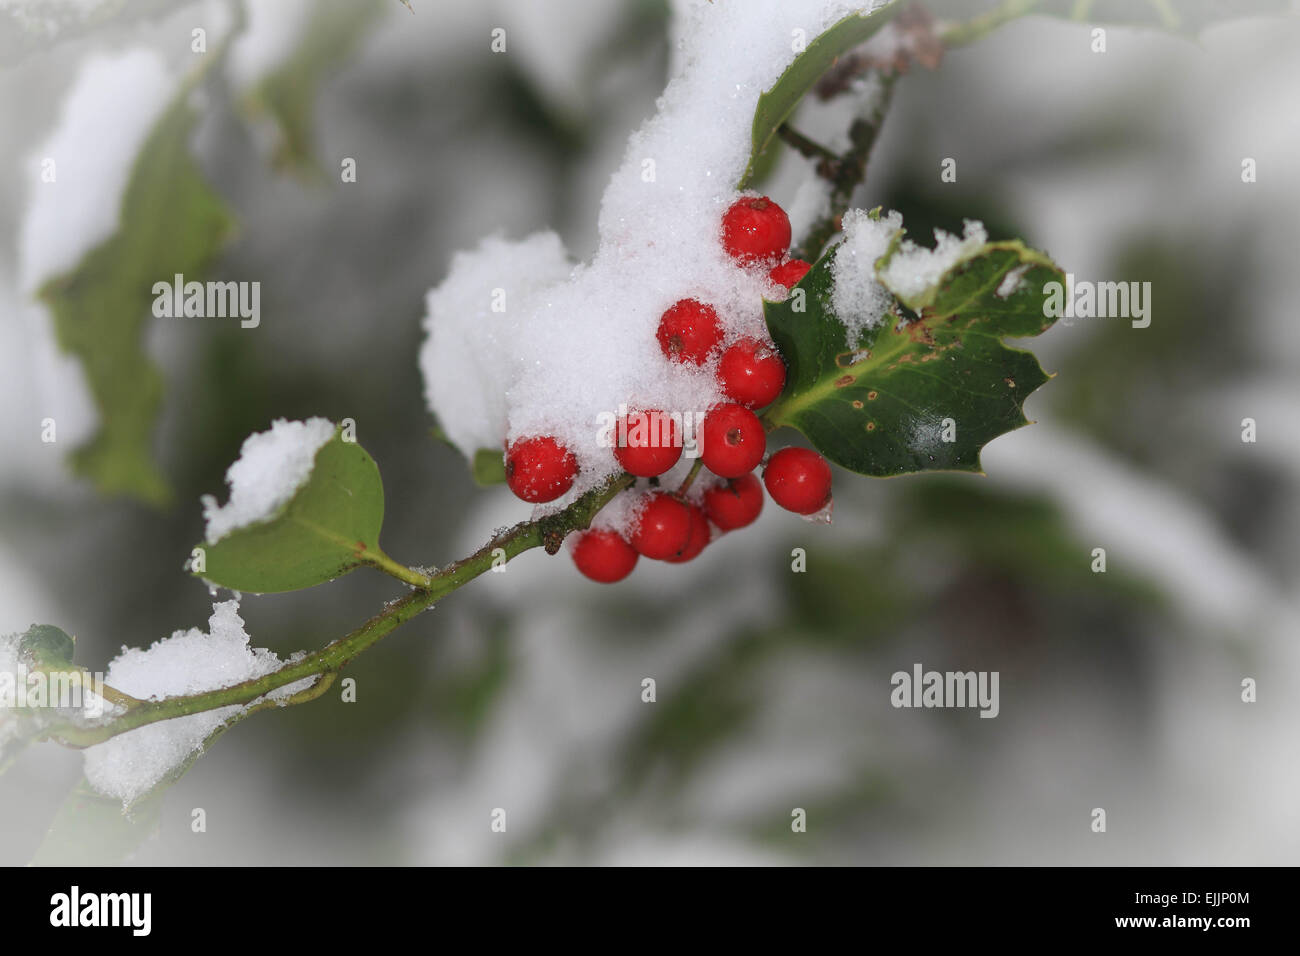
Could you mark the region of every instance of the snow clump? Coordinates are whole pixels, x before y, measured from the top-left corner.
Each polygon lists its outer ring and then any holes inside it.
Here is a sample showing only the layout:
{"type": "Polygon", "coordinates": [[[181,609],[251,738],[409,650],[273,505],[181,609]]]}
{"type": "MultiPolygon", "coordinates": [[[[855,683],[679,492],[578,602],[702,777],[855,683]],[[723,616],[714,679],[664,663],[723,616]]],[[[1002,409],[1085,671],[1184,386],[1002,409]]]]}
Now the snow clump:
{"type": "Polygon", "coordinates": [[[570,263],[558,236],[544,232],[519,242],[489,240],[472,253],[456,256],[446,280],[428,295],[427,339],[419,357],[430,407],[453,444],[471,460],[480,449],[499,450],[517,438],[552,435],[577,457],[579,472],[568,495],[545,507],[558,508],[622,469],[599,437],[602,421],[623,407],[696,416],[724,399],[716,380],[716,355],[702,366],[670,362],[655,340],[659,319],[677,300],[695,298],[715,308],[724,332],[723,347],[744,336],[766,337],[761,300],[784,298],[786,290],[769,279],[766,267],[743,268],[725,254],[719,233],[722,215],[736,200],[750,158],[752,127],[758,99],[797,57],[793,36],[816,37],[847,15],[872,11],[880,0],[691,0],[678,4],[676,71],[658,102],[658,112],[631,136],[623,162],[606,189],[599,214],[599,245],[590,263],[570,263]]]}
{"type": "Polygon", "coordinates": [[[335,425],[327,419],[316,417],[303,422],[280,419],[273,422],[270,430],[250,435],[243,443],[240,456],[226,471],[226,481],[231,490],[228,503],[220,507],[214,496],[206,495],[201,498],[206,520],[205,538],[211,546],[235,530],[267,520],[290,501],[310,476],[317,452],[335,435],[335,425]]]}
{"type": "MultiPolygon", "coordinates": [[[[235,600],[214,604],[207,634],[197,628],[176,632],[145,649],[124,649],[111,663],[105,679],[108,685],[139,699],[159,699],[214,690],[271,673],[285,664],[271,650],[252,648],[235,600]]],[[[144,795],[202,747],[203,741],[226,721],[238,714],[243,707],[236,705],[149,724],[86,749],[84,768],[87,780],[96,791],[120,799],[125,807],[144,795]]],[[[276,690],[269,697],[279,700],[307,688],[315,678],[307,678],[276,690]]]]}

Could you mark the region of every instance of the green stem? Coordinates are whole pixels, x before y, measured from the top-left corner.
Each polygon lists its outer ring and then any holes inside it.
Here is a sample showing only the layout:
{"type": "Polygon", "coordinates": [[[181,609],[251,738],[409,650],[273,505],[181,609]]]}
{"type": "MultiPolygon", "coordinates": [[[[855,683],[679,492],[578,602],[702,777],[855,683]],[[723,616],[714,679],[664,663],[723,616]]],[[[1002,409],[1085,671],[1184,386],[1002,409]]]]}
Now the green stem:
{"type": "Polygon", "coordinates": [[[361,560],[366,564],[392,576],[418,589],[428,588],[432,582],[431,576],[414,570],[405,566],[389,557],[386,553],[376,548],[372,550],[367,550],[362,556],[361,560]]]}
{"type": "Polygon", "coordinates": [[[119,707],[130,709],[140,705],[144,702],[136,698],[106,684],[101,684],[99,688],[100,695],[107,701],[119,707]]]}
{"type": "Polygon", "coordinates": [[[694,462],[689,472],[683,481],[677,492],[680,495],[684,495],[689,490],[703,466],[702,458],[697,458],[694,462]]]}
{"type": "MultiPolygon", "coordinates": [[[[43,735],[71,747],[87,747],[148,724],[229,706],[245,706],[279,688],[307,678],[334,674],[389,633],[434,605],[439,599],[491,569],[502,553],[507,561],[526,551],[539,547],[554,555],[569,532],[588,527],[595,514],[635,479],[624,473],[589,492],[558,513],[517,525],[496,535],[473,554],[427,577],[427,583],[388,606],[354,631],[319,650],[266,675],[212,691],[140,703],[106,723],[89,725],[66,724],[51,729],[43,735]]],[[[306,692],[284,701],[261,701],[258,708],[291,703],[314,696],[306,692]]],[[[309,689],[324,692],[320,682],[309,689]]]]}

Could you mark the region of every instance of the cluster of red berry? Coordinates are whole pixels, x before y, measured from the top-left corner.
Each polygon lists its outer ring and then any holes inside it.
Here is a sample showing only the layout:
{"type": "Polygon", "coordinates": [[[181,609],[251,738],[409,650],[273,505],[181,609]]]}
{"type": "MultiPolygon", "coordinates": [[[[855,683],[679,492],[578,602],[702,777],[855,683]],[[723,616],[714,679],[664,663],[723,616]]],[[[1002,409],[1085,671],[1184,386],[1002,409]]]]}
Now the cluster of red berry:
{"type": "MultiPolygon", "coordinates": [[[[721,481],[707,487],[698,505],[679,493],[657,490],[646,492],[627,536],[611,530],[589,530],[578,535],[571,554],[578,569],[591,579],[610,583],[628,576],[640,556],[677,563],[694,559],[711,539],[714,527],[725,533],[755,521],[763,505],[762,487],[752,473],[766,453],[766,430],[755,412],[774,401],[785,387],[786,366],[772,342],[746,337],[724,346],[724,332],[714,307],[692,298],[679,300],[662,314],[656,336],[668,361],[702,366],[719,352],[716,374],[720,389],[729,400],[708,410],[703,419],[700,436],[702,464],[721,481]]],[[[786,258],[792,234],[786,213],[766,196],[737,200],[723,216],[721,234],[724,250],[741,268],[768,268],[770,280],[791,289],[810,271],[808,262],[786,258]]],[[[569,490],[577,473],[577,458],[552,436],[520,438],[505,449],[508,487],[522,500],[538,503],[554,500],[569,490]]],[[[824,459],[814,451],[787,447],[770,456],[762,480],[776,504],[802,515],[816,514],[829,504],[832,472],[824,459]]],[[[628,414],[642,427],[630,429],[624,420],[618,433],[630,436],[612,450],[620,466],[635,477],[656,478],[675,466],[682,453],[682,437],[676,433],[676,422],[659,409],[647,409],[628,414]]]]}

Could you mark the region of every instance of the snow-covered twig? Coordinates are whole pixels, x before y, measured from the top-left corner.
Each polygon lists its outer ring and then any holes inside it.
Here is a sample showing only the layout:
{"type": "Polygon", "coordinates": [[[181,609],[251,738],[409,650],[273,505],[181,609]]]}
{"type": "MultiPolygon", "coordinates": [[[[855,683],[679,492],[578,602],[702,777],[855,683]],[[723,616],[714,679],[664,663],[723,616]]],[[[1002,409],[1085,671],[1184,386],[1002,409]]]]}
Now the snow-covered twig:
{"type": "MultiPolygon", "coordinates": [[[[560,512],[522,523],[493,536],[474,553],[427,577],[427,586],[418,588],[391,604],[354,631],[321,649],[262,676],[208,692],[136,702],[112,717],[91,723],[66,723],[48,727],[42,736],[72,747],[90,747],[135,729],[162,721],[231,706],[248,707],[239,717],[271,705],[283,706],[316,698],[346,664],[378,641],[446,596],[493,567],[502,554],[506,561],[538,546],[554,554],[570,532],[588,527],[594,515],[632,482],[631,476],[620,475],[588,493],[560,512]],[[307,690],[291,697],[266,701],[261,699],[281,687],[312,678],[318,678],[307,690]]],[[[406,582],[410,575],[393,575],[406,582]]]]}

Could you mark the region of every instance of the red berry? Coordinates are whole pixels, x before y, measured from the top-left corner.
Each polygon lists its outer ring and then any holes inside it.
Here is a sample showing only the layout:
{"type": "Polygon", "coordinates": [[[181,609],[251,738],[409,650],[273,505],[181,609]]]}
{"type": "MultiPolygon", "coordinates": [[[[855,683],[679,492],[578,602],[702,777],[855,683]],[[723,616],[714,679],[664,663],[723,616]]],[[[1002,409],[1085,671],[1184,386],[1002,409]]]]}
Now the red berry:
{"type": "Polygon", "coordinates": [[[832,476],[830,466],[822,456],[808,449],[793,447],[780,450],[771,457],[763,474],[764,483],[770,495],[779,506],[796,513],[805,515],[814,514],[822,510],[830,500],[832,476]]]}
{"type": "Polygon", "coordinates": [[[505,467],[507,484],[519,498],[532,503],[542,503],[554,500],[569,490],[578,471],[577,458],[550,435],[517,440],[507,448],[505,467]]]}
{"type": "Polygon", "coordinates": [[[675,420],[659,410],[631,412],[619,422],[614,455],[625,471],[640,477],[653,477],[663,474],[676,464],[682,454],[682,442],[675,420]]]}
{"type": "Polygon", "coordinates": [[[680,500],[663,492],[654,492],[647,495],[630,538],[631,544],[639,554],[652,559],[667,560],[678,556],[684,552],[690,542],[693,522],[690,508],[680,500]]]}
{"type": "Polygon", "coordinates": [[[761,483],[753,474],[746,474],[705,491],[704,508],[709,519],[722,531],[734,530],[751,524],[759,515],[763,506],[763,495],[761,483]]]}
{"type": "Polygon", "coordinates": [[[703,364],[709,354],[721,343],[722,331],[715,309],[694,299],[682,299],[672,306],[662,315],[658,328],[657,337],[664,355],[672,361],[690,361],[697,365],[703,364]]]}
{"type": "Polygon", "coordinates": [[[769,404],[779,396],[785,385],[786,369],[783,360],[774,347],[757,339],[747,338],[739,341],[724,351],[719,362],[718,377],[724,393],[736,402],[750,408],[760,408],[769,404]]]}
{"type": "Polygon", "coordinates": [[[723,246],[728,255],[743,265],[760,262],[776,264],[785,254],[791,242],[791,225],[782,208],[767,197],[746,197],[736,200],[723,216],[722,225],[723,246]]]}
{"type": "Polygon", "coordinates": [[[701,433],[702,446],[701,455],[704,465],[717,476],[725,478],[739,477],[753,470],[760,462],[765,451],[766,440],[764,427],[755,414],[741,405],[728,403],[716,406],[707,413],[702,424],[701,433]]]}
{"type": "Polygon", "coordinates": [[[679,555],[665,559],[671,563],[686,563],[699,555],[710,541],[712,534],[707,517],[702,509],[694,505],[687,505],[690,515],[690,528],[686,545],[679,555]]]}
{"type": "Polygon", "coordinates": [[[608,530],[589,530],[579,534],[571,552],[574,563],[581,573],[592,580],[603,583],[611,583],[621,580],[629,575],[638,561],[638,555],[634,548],[618,533],[608,530]]]}
{"type": "Polygon", "coordinates": [[[771,280],[790,289],[799,283],[811,269],[811,265],[807,262],[796,258],[792,258],[782,263],[771,270],[768,276],[771,280]]]}

